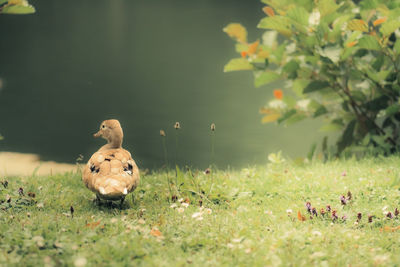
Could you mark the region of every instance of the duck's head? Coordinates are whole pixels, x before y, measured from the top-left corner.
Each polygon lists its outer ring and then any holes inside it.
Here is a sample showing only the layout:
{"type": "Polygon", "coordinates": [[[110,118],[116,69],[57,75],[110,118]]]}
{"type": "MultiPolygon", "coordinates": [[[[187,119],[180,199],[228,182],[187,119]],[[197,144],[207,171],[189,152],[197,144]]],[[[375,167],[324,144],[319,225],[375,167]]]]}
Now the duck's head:
{"type": "Polygon", "coordinates": [[[102,122],[100,126],[100,130],[96,133],[95,132],[94,137],[101,137],[107,140],[109,144],[110,144],[114,147],[121,147],[122,143],[123,136],[123,132],[120,124],[118,120],[112,119],[110,120],[106,120],[102,122]]]}

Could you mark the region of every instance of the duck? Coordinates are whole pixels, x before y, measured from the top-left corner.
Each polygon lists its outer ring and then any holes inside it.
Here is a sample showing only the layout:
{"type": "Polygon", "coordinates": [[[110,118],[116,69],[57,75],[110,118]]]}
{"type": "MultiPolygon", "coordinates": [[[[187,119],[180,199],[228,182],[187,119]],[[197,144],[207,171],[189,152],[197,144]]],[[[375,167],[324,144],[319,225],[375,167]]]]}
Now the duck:
{"type": "Polygon", "coordinates": [[[96,139],[100,137],[108,142],[97,150],[90,158],[83,170],[82,179],[87,188],[96,194],[96,202],[100,203],[101,200],[112,201],[120,201],[121,207],[126,196],[131,192],[135,190],[139,183],[140,179],[139,170],[129,151],[122,148],[123,136],[123,131],[120,123],[117,119],[104,120],[100,125],[99,131],[93,135],[96,139]]]}

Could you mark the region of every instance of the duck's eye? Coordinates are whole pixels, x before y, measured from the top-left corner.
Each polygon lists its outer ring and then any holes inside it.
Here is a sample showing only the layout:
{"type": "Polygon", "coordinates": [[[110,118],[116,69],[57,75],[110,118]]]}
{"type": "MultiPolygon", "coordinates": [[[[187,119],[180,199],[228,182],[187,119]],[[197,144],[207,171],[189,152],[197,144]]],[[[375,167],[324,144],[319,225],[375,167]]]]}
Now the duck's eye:
{"type": "Polygon", "coordinates": [[[105,127],[105,125],[102,125],[103,130],[105,127]]]}

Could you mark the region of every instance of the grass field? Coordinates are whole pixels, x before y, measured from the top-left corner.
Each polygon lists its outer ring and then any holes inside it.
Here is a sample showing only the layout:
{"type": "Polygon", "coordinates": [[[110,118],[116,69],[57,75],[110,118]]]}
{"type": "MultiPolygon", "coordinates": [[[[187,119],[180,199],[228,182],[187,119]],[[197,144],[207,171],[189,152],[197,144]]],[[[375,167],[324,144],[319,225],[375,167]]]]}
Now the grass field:
{"type": "Polygon", "coordinates": [[[140,186],[129,196],[121,209],[115,205],[98,206],[93,203],[94,195],[83,186],[79,172],[52,176],[2,177],[0,187],[0,265],[41,266],[116,266],[141,265],[164,266],[234,266],[393,266],[400,263],[400,221],[395,215],[395,209],[400,207],[400,157],[333,161],[326,163],[316,162],[300,166],[290,162],[277,163],[237,170],[213,171],[208,175],[201,171],[156,172],[143,175],[140,186]],[[310,202],[318,214],[313,216],[307,212],[306,202],[310,202]],[[321,216],[321,207],[326,211],[325,216],[321,216]],[[331,216],[336,209],[337,220],[331,216]],[[326,205],[331,205],[332,211],[327,211],[326,205]],[[386,214],[390,211],[393,218],[386,214]],[[340,199],[344,195],[343,205],[340,199]]]}

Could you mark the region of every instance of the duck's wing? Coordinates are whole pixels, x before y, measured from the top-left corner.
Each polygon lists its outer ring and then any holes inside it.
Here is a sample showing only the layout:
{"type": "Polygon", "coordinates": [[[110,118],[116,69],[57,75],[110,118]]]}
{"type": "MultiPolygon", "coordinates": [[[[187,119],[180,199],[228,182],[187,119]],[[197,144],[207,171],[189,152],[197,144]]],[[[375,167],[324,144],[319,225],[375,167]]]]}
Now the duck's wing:
{"type": "Polygon", "coordinates": [[[83,175],[83,180],[87,187],[101,197],[107,199],[115,199],[122,198],[137,187],[139,180],[139,171],[129,152],[121,148],[117,149],[112,149],[104,151],[99,151],[93,154],[85,168],[83,175]]]}

